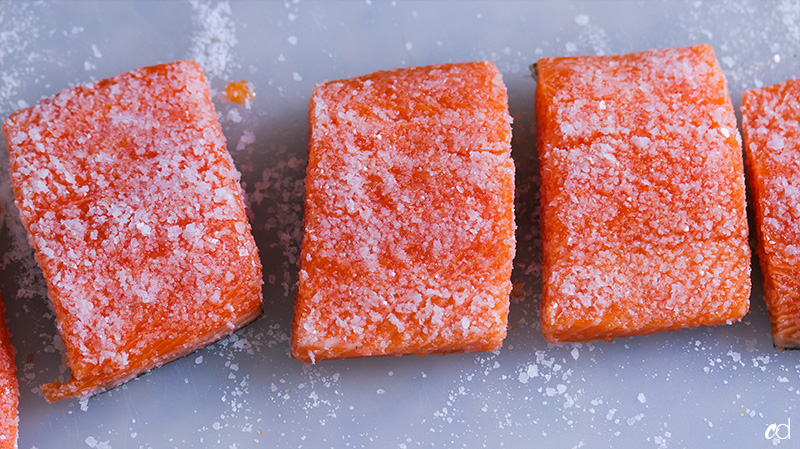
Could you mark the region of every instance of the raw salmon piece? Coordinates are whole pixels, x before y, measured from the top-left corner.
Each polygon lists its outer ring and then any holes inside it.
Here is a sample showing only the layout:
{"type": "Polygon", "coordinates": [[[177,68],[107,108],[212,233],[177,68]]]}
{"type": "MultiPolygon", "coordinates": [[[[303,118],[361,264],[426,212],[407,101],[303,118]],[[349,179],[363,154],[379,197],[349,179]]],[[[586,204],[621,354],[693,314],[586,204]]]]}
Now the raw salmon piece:
{"type": "Polygon", "coordinates": [[[743,125],[749,180],[753,194],[756,223],[757,246],[762,273],[766,304],[769,312],[774,345],[778,348],[800,348],[800,122],[800,80],[791,80],[774,86],[750,90],[744,93],[742,111],[743,125]]]}
{"type": "Polygon", "coordinates": [[[543,296],[541,313],[544,337],[551,342],[605,340],[696,326],[730,323],[740,319],[748,311],[750,288],[750,251],[748,246],[745,191],[741,147],[734,113],[723,74],[709,45],[650,51],[620,56],[545,58],[539,61],[536,97],[537,129],[541,182],[543,251],[543,296]]]}
{"type": "Polygon", "coordinates": [[[18,402],[19,392],[14,359],[15,351],[10,341],[10,336],[4,318],[2,301],[0,298],[0,449],[15,449],[17,440],[18,416],[18,402]]]}
{"type": "Polygon", "coordinates": [[[400,69],[317,85],[310,103],[310,140],[306,187],[305,227],[292,336],[292,356],[304,362],[343,358],[413,354],[490,351],[499,348],[506,334],[512,264],[515,247],[513,206],[515,169],[510,154],[511,132],[505,85],[495,65],[489,61],[400,69]]]}
{"type": "Polygon", "coordinates": [[[236,170],[227,151],[203,72],[195,62],[179,62],[134,70],[109,79],[69,89],[11,116],[3,125],[10,155],[11,173],[16,201],[48,286],[73,378],[63,384],[57,381],[41,387],[50,402],[72,396],[87,396],[117,385],[141,373],[200,348],[254,319],[261,313],[261,265],[241,199],[236,170]]]}

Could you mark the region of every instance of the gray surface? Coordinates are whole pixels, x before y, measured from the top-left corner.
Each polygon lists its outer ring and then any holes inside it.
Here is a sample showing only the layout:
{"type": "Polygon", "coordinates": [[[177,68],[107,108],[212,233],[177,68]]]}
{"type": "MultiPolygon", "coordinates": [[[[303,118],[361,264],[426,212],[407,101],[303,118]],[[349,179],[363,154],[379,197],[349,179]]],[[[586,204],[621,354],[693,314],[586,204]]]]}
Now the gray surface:
{"type": "Polygon", "coordinates": [[[36,386],[65,373],[41,278],[11,202],[6,162],[1,163],[0,196],[5,213],[0,248],[4,253],[0,290],[5,298],[21,382],[20,448],[255,447],[529,447],[539,441],[543,447],[766,447],[793,441],[765,440],[767,425],[800,418],[797,409],[800,353],[773,351],[756,268],[751,310],[742,323],[585,345],[548,346],[541,335],[537,310],[540,292],[535,147],[532,136],[534,85],[526,66],[545,55],[610,54],[707,42],[713,44],[729,82],[737,109],[744,89],[800,76],[800,7],[797,2],[645,2],[547,2],[383,3],[247,2],[224,6],[186,3],[73,2],[61,4],[1,2],[0,7],[0,117],[76,83],[103,78],[141,66],[193,57],[206,66],[212,88],[220,91],[229,80],[248,79],[258,95],[251,110],[217,99],[215,103],[252,207],[251,217],[265,269],[265,316],[236,335],[83,403],[73,399],[47,405],[36,386]],[[513,155],[518,165],[517,195],[518,251],[514,274],[519,294],[513,298],[508,338],[502,351],[486,354],[353,360],[304,365],[287,356],[301,222],[308,100],[314,83],[397,67],[489,58],[497,62],[508,86],[514,125],[513,155]],[[245,131],[253,132],[255,142],[238,151],[236,147],[245,131]]]}

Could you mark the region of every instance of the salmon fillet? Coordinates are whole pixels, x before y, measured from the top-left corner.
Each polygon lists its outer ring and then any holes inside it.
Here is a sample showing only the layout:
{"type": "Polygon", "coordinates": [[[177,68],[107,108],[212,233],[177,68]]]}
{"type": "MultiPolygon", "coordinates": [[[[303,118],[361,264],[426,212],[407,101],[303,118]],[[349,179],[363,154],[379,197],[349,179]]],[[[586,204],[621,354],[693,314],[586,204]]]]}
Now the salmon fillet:
{"type": "Polygon", "coordinates": [[[10,335],[5,323],[3,305],[0,298],[0,449],[13,449],[17,447],[18,423],[18,411],[19,391],[14,360],[15,351],[10,341],[10,335]]]}
{"type": "Polygon", "coordinates": [[[750,255],[741,146],[726,82],[710,45],[658,50],[619,56],[548,58],[539,60],[536,95],[537,135],[540,162],[543,248],[543,299],[540,307],[544,337],[550,342],[601,340],[738,321],[748,310],[750,289],[750,255]]]}
{"type": "Polygon", "coordinates": [[[506,334],[512,264],[515,248],[513,203],[514,195],[514,165],[510,155],[511,130],[505,85],[495,65],[489,61],[400,69],[317,85],[310,103],[310,140],[306,187],[305,225],[292,337],[292,357],[305,362],[352,357],[490,351],[499,348],[506,334]]]}
{"type": "Polygon", "coordinates": [[[258,316],[261,310],[261,265],[240,194],[238,174],[228,153],[203,72],[195,62],[179,62],[139,69],[104,80],[71,88],[9,117],[2,126],[8,145],[16,203],[46,280],[72,376],[65,384],[57,381],[41,387],[50,402],[72,396],[87,396],[119,384],[143,372],[188,353],[227,334],[258,316]]]}
{"type": "Polygon", "coordinates": [[[752,188],[756,221],[757,248],[762,271],[766,305],[769,313],[774,344],[778,349],[800,348],[800,122],[800,80],[792,80],[777,85],[745,91],[743,99],[742,114],[749,182],[752,188]]]}

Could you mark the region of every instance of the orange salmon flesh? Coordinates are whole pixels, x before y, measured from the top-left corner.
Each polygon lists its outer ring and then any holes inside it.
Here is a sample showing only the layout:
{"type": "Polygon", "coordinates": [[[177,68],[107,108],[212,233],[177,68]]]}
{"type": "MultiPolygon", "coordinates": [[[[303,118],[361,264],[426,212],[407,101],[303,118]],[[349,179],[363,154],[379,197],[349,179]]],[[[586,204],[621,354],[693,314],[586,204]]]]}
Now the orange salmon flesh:
{"type": "Polygon", "coordinates": [[[691,327],[736,322],[748,311],[751,284],[744,174],[736,121],[725,80],[710,45],[650,51],[620,56],[544,58],[537,63],[536,113],[541,185],[543,256],[543,299],[540,307],[544,337],[551,343],[604,340],[691,327]]]}
{"type": "Polygon", "coordinates": [[[489,351],[499,348],[506,334],[512,264],[515,248],[513,203],[515,167],[510,155],[511,128],[506,89],[498,69],[489,61],[390,70],[365,76],[320,84],[314,90],[310,105],[310,137],[301,264],[292,335],[292,356],[305,362],[354,357],[489,351]]]}
{"type": "Polygon", "coordinates": [[[18,432],[18,413],[19,391],[14,360],[15,351],[10,341],[10,336],[4,318],[2,299],[0,299],[0,449],[15,449],[16,445],[18,432]]]}
{"type": "Polygon", "coordinates": [[[753,193],[758,253],[762,272],[766,303],[770,318],[774,345],[779,349],[800,348],[800,245],[800,139],[800,80],[792,80],[774,86],[750,90],[744,93],[742,110],[743,126],[749,182],[753,193]]]}
{"type": "Polygon", "coordinates": [[[261,311],[261,265],[239,191],[238,174],[228,153],[203,72],[195,62],[176,62],[137,70],[67,90],[13,115],[2,125],[10,153],[11,174],[17,205],[47,282],[72,378],[41,386],[50,402],[72,396],[86,396],[119,384],[143,372],[188,353],[223,336],[255,318],[261,311]]]}

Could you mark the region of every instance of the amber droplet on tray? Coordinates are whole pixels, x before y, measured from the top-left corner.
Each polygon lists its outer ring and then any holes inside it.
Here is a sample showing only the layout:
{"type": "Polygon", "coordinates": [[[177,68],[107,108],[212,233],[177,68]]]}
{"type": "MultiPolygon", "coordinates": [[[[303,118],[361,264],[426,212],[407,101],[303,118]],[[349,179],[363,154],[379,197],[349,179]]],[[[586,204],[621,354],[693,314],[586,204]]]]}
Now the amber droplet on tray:
{"type": "Polygon", "coordinates": [[[240,104],[244,104],[249,101],[252,101],[255,95],[251,84],[245,80],[239,81],[232,81],[227,84],[224,90],[224,95],[229,101],[240,104]]]}

